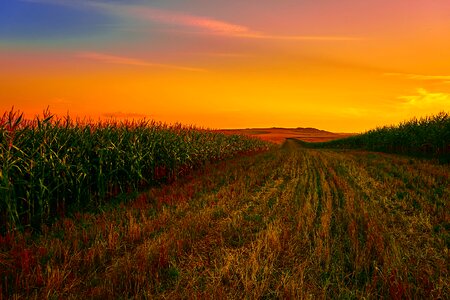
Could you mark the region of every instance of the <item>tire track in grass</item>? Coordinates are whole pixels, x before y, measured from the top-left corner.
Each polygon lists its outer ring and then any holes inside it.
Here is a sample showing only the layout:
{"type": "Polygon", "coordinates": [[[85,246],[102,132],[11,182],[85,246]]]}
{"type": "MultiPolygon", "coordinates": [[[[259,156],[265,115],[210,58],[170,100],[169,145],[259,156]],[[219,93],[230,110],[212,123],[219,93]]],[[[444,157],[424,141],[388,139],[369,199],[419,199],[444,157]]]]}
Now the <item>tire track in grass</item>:
{"type": "MultiPolygon", "coordinates": [[[[261,229],[253,233],[254,239],[238,247],[227,245],[221,247],[214,258],[215,266],[208,274],[207,279],[203,279],[205,290],[210,294],[201,294],[202,290],[196,292],[204,296],[211,296],[211,292],[215,293],[215,297],[225,296],[229,298],[240,298],[243,290],[250,297],[282,295],[284,285],[280,285],[281,279],[286,283],[294,263],[295,267],[296,253],[292,250],[296,245],[287,241],[292,231],[294,217],[287,216],[291,210],[286,210],[287,206],[293,205],[292,196],[296,187],[295,178],[291,181],[286,175],[283,179],[278,178],[279,170],[291,166],[292,159],[289,163],[285,162],[273,169],[274,179],[271,184],[264,186],[250,198],[257,201],[252,206],[252,213],[264,212],[265,214],[262,219],[262,224],[256,225],[261,229]],[[276,203],[269,204],[273,198],[277,198],[276,203]],[[289,257],[290,259],[283,259],[289,257]]],[[[245,224],[245,218],[239,218],[241,226],[254,227],[250,224],[245,224]]],[[[197,285],[192,282],[192,289],[197,285]]],[[[186,286],[180,285],[184,291],[186,286]]],[[[175,295],[180,291],[174,290],[175,295]]],[[[249,212],[247,207],[244,213],[249,212]]]]}
{"type": "MultiPolygon", "coordinates": [[[[208,192],[193,203],[208,202],[219,195],[224,195],[213,206],[199,205],[180,216],[158,242],[148,241],[156,245],[177,246],[180,240],[182,250],[168,256],[168,266],[179,271],[175,280],[164,279],[169,285],[147,291],[148,295],[169,298],[177,297],[184,292],[200,297],[233,298],[237,299],[245,295],[250,298],[279,298],[288,297],[305,298],[315,296],[327,298],[337,295],[348,297],[401,297],[424,296],[426,292],[436,296],[447,294],[448,285],[440,283],[447,278],[444,256],[431,249],[420,255],[419,242],[411,239],[419,233],[416,226],[407,226],[412,220],[405,210],[400,210],[393,206],[392,192],[400,186],[386,174],[395,172],[389,168],[389,158],[383,158],[386,168],[374,173],[358,158],[358,154],[331,151],[303,149],[288,141],[275,155],[271,165],[263,160],[241,169],[248,174],[239,174],[234,184],[224,185],[217,192],[208,192]],[[411,257],[418,259],[417,265],[422,270],[433,270],[433,263],[442,273],[434,276],[434,286],[429,284],[418,274],[412,272],[411,257]],[[426,255],[432,255],[431,263],[423,260],[426,255]],[[404,233],[405,228],[413,228],[413,233],[404,233]]],[[[136,256],[129,261],[140,260],[136,256]]],[[[411,191],[411,196],[418,196],[411,191]]]]}
{"type": "MultiPolygon", "coordinates": [[[[305,233],[309,232],[310,240],[310,247],[304,255],[306,256],[304,269],[307,275],[306,280],[306,285],[310,294],[301,294],[305,297],[312,294],[317,296],[326,297],[332,295],[331,291],[336,282],[343,272],[341,264],[346,260],[342,256],[345,252],[342,246],[342,231],[336,232],[335,227],[339,222],[339,228],[344,227],[342,214],[339,215],[337,210],[343,202],[335,191],[336,187],[332,181],[328,180],[330,167],[328,162],[319,151],[302,149],[307,156],[311,156],[315,158],[310,168],[315,171],[315,180],[308,180],[314,183],[312,189],[321,190],[321,193],[315,193],[311,201],[321,202],[322,208],[310,213],[307,215],[300,215],[301,218],[314,218],[314,227],[303,227],[305,233]],[[334,258],[338,258],[338,265],[334,258]]],[[[300,209],[300,212],[307,213],[304,209],[300,209]]]]}
{"type": "MultiPolygon", "coordinates": [[[[279,196],[279,200],[274,217],[265,230],[260,233],[258,239],[237,256],[227,256],[234,258],[225,266],[233,266],[234,273],[240,274],[239,280],[246,295],[252,298],[269,297],[307,297],[312,290],[321,291],[319,277],[313,269],[317,260],[321,267],[326,267],[330,259],[330,247],[329,232],[332,208],[331,195],[328,185],[320,184],[324,197],[324,206],[320,211],[317,204],[319,196],[316,179],[304,181],[304,172],[290,172],[295,175],[286,179],[285,189],[279,196]],[[307,194],[296,195],[300,184],[306,185],[307,194]],[[299,202],[303,203],[304,207],[297,207],[299,202]],[[300,201],[292,201],[293,197],[297,197],[300,201]]],[[[287,171],[293,166],[299,169],[305,168],[313,178],[324,178],[323,172],[310,172],[319,163],[316,157],[302,155],[300,151],[291,149],[290,157],[286,160],[290,163],[283,166],[287,171]],[[293,165],[292,157],[297,157],[293,165]],[[299,157],[308,159],[300,161],[299,157]]]]}
{"type": "Polygon", "coordinates": [[[333,252],[330,271],[324,274],[328,281],[329,287],[324,293],[324,295],[330,297],[337,294],[347,297],[368,297],[364,288],[368,280],[367,275],[370,271],[371,266],[367,259],[371,257],[364,248],[367,238],[365,231],[369,226],[365,218],[366,214],[363,203],[360,196],[350,187],[349,181],[353,180],[342,176],[345,172],[345,167],[342,166],[340,157],[331,152],[324,151],[320,153],[327,164],[327,173],[326,180],[330,185],[333,202],[334,203],[333,218],[331,226],[332,244],[333,252]]]}
{"type": "MultiPolygon", "coordinates": [[[[375,289],[378,285],[370,286],[370,281],[384,281],[384,288],[379,289],[382,293],[391,297],[412,296],[442,295],[445,288],[438,285],[430,285],[428,279],[424,280],[423,275],[419,272],[424,272],[431,277],[435,276],[435,283],[442,281],[447,275],[439,273],[446,270],[445,256],[437,252],[431,240],[433,235],[430,230],[422,231],[426,229],[417,222],[417,217],[423,217],[424,212],[410,207],[400,208],[393,205],[398,199],[392,196],[400,189],[395,178],[386,179],[388,175],[398,168],[399,162],[393,164],[388,156],[384,157],[383,163],[387,168],[377,168],[375,174],[368,171],[365,163],[354,156],[344,155],[339,161],[345,161],[348,181],[351,187],[359,196],[359,205],[362,212],[357,214],[363,217],[359,226],[359,233],[363,238],[357,247],[365,252],[366,257],[371,258],[376,264],[371,268],[368,261],[361,261],[361,265],[366,265],[365,272],[371,278],[366,278],[366,289],[375,289]],[[414,261],[419,261],[419,264],[410,264],[414,261]]],[[[412,190],[409,195],[413,198],[421,197],[412,190]]],[[[417,161],[417,168],[421,168],[425,162],[417,161]]]]}
{"type": "Polygon", "coordinates": [[[225,295],[239,299],[242,295],[242,291],[250,298],[278,298],[286,295],[286,287],[291,277],[291,271],[296,262],[295,244],[290,242],[295,219],[291,210],[286,208],[293,206],[292,198],[295,193],[297,179],[294,172],[289,172],[290,168],[299,166],[298,156],[293,155],[287,158],[279,169],[288,171],[279,186],[284,188],[275,192],[270,190],[264,195],[258,195],[261,200],[259,209],[267,215],[264,219],[267,224],[263,230],[257,233],[255,240],[236,251],[225,248],[217,272],[222,281],[239,283],[237,285],[225,290],[225,295]],[[275,205],[267,205],[275,195],[278,199],[275,205]]]}
{"type": "Polygon", "coordinates": [[[172,209],[170,225],[165,225],[165,231],[156,239],[145,240],[143,244],[130,253],[126,254],[109,275],[110,279],[105,282],[102,296],[113,296],[116,291],[108,291],[107,287],[114,286],[119,290],[128,289],[125,283],[136,285],[137,281],[141,283],[134,292],[142,293],[152,297],[158,294],[162,296],[169,295],[180,286],[187,287],[194,277],[199,277],[200,270],[210,267],[215,253],[209,250],[219,249],[225,245],[230,244],[235,247],[239,246],[241,236],[237,235],[237,241],[235,234],[243,234],[242,242],[247,244],[247,239],[251,239],[251,232],[239,232],[239,223],[242,219],[242,214],[249,206],[249,199],[247,195],[266,181],[270,181],[271,176],[259,168],[267,166],[267,170],[273,169],[273,162],[265,157],[262,163],[253,164],[252,158],[242,164],[241,169],[246,171],[238,174],[235,180],[223,186],[216,192],[207,191],[196,198],[190,199],[188,204],[184,206],[175,204],[172,209]],[[142,261],[147,267],[134,274],[131,266],[133,261],[142,261]],[[145,280],[142,274],[149,276],[157,274],[152,288],[145,288],[145,280]],[[257,168],[259,176],[249,178],[246,173],[249,172],[254,173],[257,168]],[[218,233],[218,227],[232,236],[224,236],[218,233]],[[122,274],[128,274],[125,279],[122,274]],[[228,232],[224,223],[229,227],[228,232]],[[190,269],[194,274],[189,274],[190,269]]]}
{"type": "MultiPolygon", "coordinates": [[[[247,269],[246,273],[235,264],[241,260],[239,259],[247,254],[262,233],[266,231],[270,223],[271,216],[267,214],[261,214],[267,212],[267,207],[276,205],[274,203],[270,204],[272,199],[277,199],[284,181],[279,175],[278,169],[279,163],[269,168],[263,165],[260,166],[265,169],[270,170],[270,174],[264,184],[256,190],[248,192],[242,200],[243,205],[237,207],[234,199],[226,197],[223,202],[218,205],[223,205],[224,218],[214,226],[214,230],[212,233],[221,243],[219,247],[212,247],[201,250],[209,253],[213,253],[212,258],[214,265],[208,272],[196,280],[191,280],[187,285],[181,284],[181,290],[189,290],[204,296],[211,295],[211,291],[218,297],[226,295],[229,297],[237,291],[249,291],[249,284],[248,276],[253,278],[255,274],[247,269]],[[239,239],[234,239],[237,235],[239,239]]],[[[243,260],[244,262],[255,261],[255,257],[243,260]]],[[[193,264],[191,258],[186,261],[186,265],[193,264]]],[[[195,272],[191,275],[185,278],[195,278],[195,272]]],[[[200,257],[193,261],[201,262],[200,257]]],[[[180,289],[173,292],[179,293],[180,289]]]]}
{"type": "MultiPolygon", "coordinates": [[[[322,188],[326,195],[329,188],[332,196],[331,238],[332,248],[331,273],[322,272],[326,277],[321,279],[320,272],[310,272],[310,279],[312,290],[319,294],[318,289],[323,289],[323,296],[331,296],[337,294],[353,297],[362,297],[372,293],[392,297],[425,295],[429,292],[435,295],[445,295],[449,286],[439,284],[448,276],[445,265],[445,254],[439,254],[431,247],[425,253],[413,245],[422,243],[412,238],[421,236],[421,229],[411,217],[411,209],[396,212],[395,215],[400,214],[403,222],[389,217],[388,210],[383,205],[392,201],[392,190],[397,188],[392,179],[388,181],[377,181],[357,160],[346,153],[331,151],[316,151],[304,149],[307,155],[319,155],[323,163],[314,165],[315,169],[326,170],[322,188]],[[429,270],[431,266],[438,272],[433,281],[438,284],[433,287],[417,272],[410,272],[419,265],[409,266],[403,255],[413,253],[422,262],[421,270],[429,270]],[[429,255],[433,257],[429,262],[422,258],[429,255]],[[409,233],[405,232],[405,228],[410,231],[412,226],[414,230],[409,233]]],[[[325,209],[319,217],[324,226],[314,227],[316,237],[326,235],[327,213],[329,209],[325,209]]],[[[326,270],[326,255],[308,266],[310,270],[326,270]]],[[[315,244],[308,255],[314,257],[313,252],[321,253],[327,242],[315,244]]],[[[308,205],[304,205],[302,218],[308,219],[308,205]]],[[[431,238],[432,232],[422,232],[422,237],[431,238]]],[[[424,219],[423,212],[415,212],[424,219]]],[[[393,165],[387,159],[385,165],[393,165]]],[[[439,174],[445,174],[449,171],[444,170],[439,174]]],[[[417,196],[412,189],[411,196],[417,196]]],[[[297,190],[305,190],[302,186],[297,190]]],[[[434,249],[442,248],[442,244],[434,249]]],[[[325,199],[322,203],[328,203],[325,199]]]]}

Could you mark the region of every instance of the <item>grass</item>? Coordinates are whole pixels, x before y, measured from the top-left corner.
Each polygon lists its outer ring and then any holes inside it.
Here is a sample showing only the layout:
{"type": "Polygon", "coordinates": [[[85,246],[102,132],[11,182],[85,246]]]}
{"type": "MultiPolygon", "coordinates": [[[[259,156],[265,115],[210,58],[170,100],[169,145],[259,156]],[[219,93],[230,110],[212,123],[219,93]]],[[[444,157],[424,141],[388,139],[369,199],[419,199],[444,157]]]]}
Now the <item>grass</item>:
{"type": "Polygon", "coordinates": [[[148,298],[174,299],[185,298],[241,299],[272,298],[427,298],[444,299],[450,296],[449,271],[450,219],[450,166],[408,157],[361,151],[341,151],[306,148],[294,140],[288,140],[283,146],[257,155],[247,155],[206,165],[177,180],[158,187],[154,187],[126,203],[102,205],[99,212],[79,212],[61,219],[51,226],[43,225],[41,234],[35,237],[29,232],[14,232],[0,237],[0,294],[5,298],[20,299],[65,298],[69,299],[148,298]]]}

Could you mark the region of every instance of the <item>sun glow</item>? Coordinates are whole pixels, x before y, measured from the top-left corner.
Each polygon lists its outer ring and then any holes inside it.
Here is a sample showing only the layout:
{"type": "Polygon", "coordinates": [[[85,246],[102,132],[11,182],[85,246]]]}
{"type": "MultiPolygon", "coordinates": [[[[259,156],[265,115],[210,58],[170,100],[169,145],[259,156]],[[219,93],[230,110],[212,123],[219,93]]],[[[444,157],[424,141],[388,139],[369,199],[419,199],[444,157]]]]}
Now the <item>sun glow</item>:
{"type": "Polygon", "coordinates": [[[99,118],[107,116],[143,116],[166,122],[179,122],[214,128],[279,127],[315,127],[338,132],[357,132],[388,123],[394,123],[410,117],[450,110],[450,43],[447,38],[450,21],[442,12],[450,10],[450,4],[444,1],[431,2],[422,0],[407,4],[369,1],[364,4],[350,0],[328,4],[288,2],[287,6],[266,1],[260,4],[236,2],[211,6],[195,1],[189,6],[182,4],[163,4],[158,7],[146,4],[81,1],[42,1],[3,3],[1,26],[0,35],[0,109],[9,110],[13,105],[31,115],[38,113],[48,106],[54,113],[99,118]],[[92,27],[88,30],[72,21],[81,16],[92,27]],[[55,17],[43,18],[49,14],[65,16],[58,31],[55,17]],[[31,6],[36,13],[29,17],[26,12],[31,6]],[[22,25],[10,20],[23,18],[22,25]]]}

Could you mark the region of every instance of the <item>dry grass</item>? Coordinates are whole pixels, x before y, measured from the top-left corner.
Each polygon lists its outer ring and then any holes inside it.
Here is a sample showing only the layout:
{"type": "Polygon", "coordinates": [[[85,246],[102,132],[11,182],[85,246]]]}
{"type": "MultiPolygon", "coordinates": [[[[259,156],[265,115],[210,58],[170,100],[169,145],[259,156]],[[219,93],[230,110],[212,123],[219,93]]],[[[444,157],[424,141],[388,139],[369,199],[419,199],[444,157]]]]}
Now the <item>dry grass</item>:
{"type": "Polygon", "coordinates": [[[32,299],[55,298],[82,299],[150,298],[173,299],[197,298],[201,299],[284,298],[306,299],[315,298],[448,298],[450,294],[449,274],[450,166],[436,165],[431,162],[367,152],[342,152],[301,148],[295,141],[287,141],[283,146],[267,153],[243,157],[212,165],[168,185],[150,190],[130,202],[104,208],[102,213],[79,213],[58,222],[37,237],[19,233],[2,237],[0,245],[0,294],[4,298],[25,298],[32,299]]]}

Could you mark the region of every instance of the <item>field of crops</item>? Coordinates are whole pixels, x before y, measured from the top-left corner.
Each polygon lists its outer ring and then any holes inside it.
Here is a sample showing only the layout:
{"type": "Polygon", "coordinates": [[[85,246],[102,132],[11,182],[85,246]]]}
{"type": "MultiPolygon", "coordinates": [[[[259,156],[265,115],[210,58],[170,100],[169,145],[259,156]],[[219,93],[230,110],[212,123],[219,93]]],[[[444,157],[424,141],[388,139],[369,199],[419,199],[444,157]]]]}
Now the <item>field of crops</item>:
{"type": "Polygon", "coordinates": [[[295,140],[288,140],[283,146],[255,155],[245,156],[208,165],[166,185],[154,187],[128,203],[104,205],[98,213],[84,212],[61,220],[51,226],[43,226],[42,234],[35,238],[28,232],[3,235],[0,242],[0,293],[3,297],[35,299],[55,298],[96,299],[130,298],[167,299],[192,298],[222,299],[383,298],[449,299],[450,294],[449,258],[450,234],[450,166],[424,160],[379,153],[305,148],[295,140]]]}
{"type": "Polygon", "coordinates": [[[0,234],[17,227],[25,228],[31,226],[36,229],[57,216],[63,216],[69,208],[79,209],[83,207],[95,208],[116,195],[137,190],[141,187],[151,185],[163,181],[170,181],[202,164],[221,160],[245,153],[267,150],[268,144],[260,140],[239,135],[230,135],[178,125],[171,126],[148,121],[126,122],[94,122],[53,117],[49,112],[45,112],[43,117],[32,120],[24,120],[21,114],[13,110],[0,116],[0,234]]]}
{"type": "Polygon", "coordinates": [[[317,148],[363,149],[366,150],[402,154],[439,159],[441,162],[450,163],[450,114],[443,112],[438,114],[418,119],[416,118],[402,123],[398,125],[381,127],[367,132],[363,134],[353,136],[343,139],[334,140],[329,142],[310,144],[305,146],[317,148]]]}

